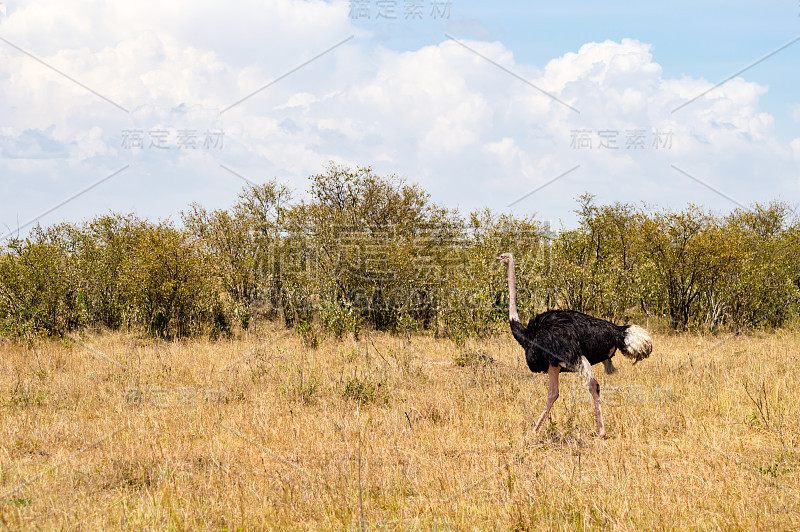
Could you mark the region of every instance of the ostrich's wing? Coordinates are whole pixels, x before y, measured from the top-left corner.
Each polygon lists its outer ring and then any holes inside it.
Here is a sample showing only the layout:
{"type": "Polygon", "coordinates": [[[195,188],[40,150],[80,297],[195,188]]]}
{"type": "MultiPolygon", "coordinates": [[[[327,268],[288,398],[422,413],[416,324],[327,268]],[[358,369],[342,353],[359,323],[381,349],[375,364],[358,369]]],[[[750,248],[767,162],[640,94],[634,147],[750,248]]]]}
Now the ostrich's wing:
{"type": "Polygon", "coordinates": [[[541,323],[529,339],[530,345],[537,359],[546,359],[550,365],[555,365],[570,369],[578,364],[581,354],[575,331],[571,324],[556,319],[548,323],[541,323]]]}

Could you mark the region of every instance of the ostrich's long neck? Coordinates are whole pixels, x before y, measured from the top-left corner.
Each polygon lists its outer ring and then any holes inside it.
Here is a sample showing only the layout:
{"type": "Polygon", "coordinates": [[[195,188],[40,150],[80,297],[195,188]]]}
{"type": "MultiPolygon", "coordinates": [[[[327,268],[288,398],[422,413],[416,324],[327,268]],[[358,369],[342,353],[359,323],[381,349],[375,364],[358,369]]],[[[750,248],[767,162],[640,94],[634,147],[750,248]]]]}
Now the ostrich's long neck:
{"type": "Polygon", "coordinates": [[[515,272],[515,267],[513,257],[508,261],[508,269],[509,303],[509,320],[519,322],[519,318],[517,310],[516,299],[515,272]]]}

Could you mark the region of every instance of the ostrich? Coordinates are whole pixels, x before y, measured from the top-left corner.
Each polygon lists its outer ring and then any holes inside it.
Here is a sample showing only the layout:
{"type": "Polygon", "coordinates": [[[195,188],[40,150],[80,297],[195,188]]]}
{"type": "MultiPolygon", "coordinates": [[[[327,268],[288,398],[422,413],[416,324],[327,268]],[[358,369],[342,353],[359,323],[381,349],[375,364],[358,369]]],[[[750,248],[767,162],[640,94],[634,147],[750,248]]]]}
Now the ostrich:
{"type": "Polygon", "coordinates": [[[607,373],[616,372],[611,360],[617,349],[636,363],[649,356],[652,350],[652,341],[646,330],[636,325],[618,326],[608,321],[574,311],[551,310],[537,315],[525,327],[520,322],[516,306],[514,259],[512,253],[503,253],[497,258],[507,267],[509,291],[509,317],[512,334],[525,350],[527,364],[531,371],[537,373],[547,373],[549,377],[549,387],[546,405],[533,430],[538,431],[559,395],[558,382],[560,370],[577,371],[583,376],[592,398],[597,422],[598,437],[605,437],[605,429],[599,399],[599,385],[592,372],[592,365],[603,362],[607,373]]]}

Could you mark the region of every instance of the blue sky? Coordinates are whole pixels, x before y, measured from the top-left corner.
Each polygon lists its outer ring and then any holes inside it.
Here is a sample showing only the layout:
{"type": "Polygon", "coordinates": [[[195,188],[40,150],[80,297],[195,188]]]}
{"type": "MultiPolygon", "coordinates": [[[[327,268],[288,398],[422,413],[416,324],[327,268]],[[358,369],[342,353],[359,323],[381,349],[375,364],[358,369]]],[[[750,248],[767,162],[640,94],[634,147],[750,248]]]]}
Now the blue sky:
{"type": "MultiPolygon", "coordinates": [[[[571,2],[518,2],[506,1],[488,2],[457,0],[451,2],[451,18],[440,23],[429,17],[426,24],[412,25],[403,20],[392,21],[355,19],[356,26],[372,29],[383,29],[387,34],[375,40],[385,46],[400,51],[412,50],[438,41],[443,30],[458,38],[499,40],[514,51],[515,58],[521,62],[543,65],[553,58],[578,49],[586,42],[634,38],[651,44],[666,77],[690,76],[718,82],[800,35],[800,2],[784,1],[751,2],[739,1],[608,2],[575,1],[571,2]]],[[[775,116],[777,129],[785,140],[798,135],[797,124],[786,111],[790,103],[797,103],[800,83],[800,42],[749,69],[743,77],[768,85],[770,90],[760,101],[762,108],[775,116]]]]}
{"type": "Polygon", "coordinates": [[[214,209],[230,206],[245,181],[261,182],[273,178],[290,186],[301,200],[309,178],[329,162],[366,166],[422,184],[436,202],[465,212],[484,207],[572,225],[576,195],[590,191],[603,203],[618,201],[679,209],[692,202],[717,211],[778,199],[796,206],[800,193],[800,40],[718,86],[714,85],[800,36],[800,5],[797,1],[672,3],[572,2],[482,2],[451,0],[446,15],[432,15],[432,0],[423,0],[417,17],[405,19],[406,0],[361,2],[371,16],[353,17],[352,2],[246,1],[228,5],[184,1],[113,4],[92,0],[80,2],[27,1],[0,3],[0,172],[4,193],[0,197],[0,233],[5,235],[28,222],[79,221],[111,210],[173,220],[193,201],[214,209]],[[396,19],[377,18],[378,9],[394,6],[396,19]],[[678,107],[711,88],[710,92],[676,111],[678,107]]]}

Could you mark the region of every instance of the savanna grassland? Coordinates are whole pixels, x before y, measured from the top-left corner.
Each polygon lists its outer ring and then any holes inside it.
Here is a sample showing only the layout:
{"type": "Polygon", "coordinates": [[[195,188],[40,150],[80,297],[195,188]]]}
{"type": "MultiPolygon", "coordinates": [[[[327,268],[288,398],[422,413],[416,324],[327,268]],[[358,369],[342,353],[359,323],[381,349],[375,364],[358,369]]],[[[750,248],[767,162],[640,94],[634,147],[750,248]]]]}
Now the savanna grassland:
{"type": "Polygon", "coordinates": [[[77,223],[62,223],[10,237],[0,244],[0,527],[27,530],[559,530],[563,529],[670,530],[800,530],[800,410],[798,356],[800,349],[800,215],[781,201],[717,214],[691,204],[681,211],[626,204],[597,205],[589,193],[578,198],[578,227],[557,229],[534,217],[478,211],[465,214],[436,205],[425,190],[400,178],[333,164],[313,177],[303,200],[275,181],[245,188],[230,209],[208,210],[195,203],[181,213],[181,224],[114,212],[77,223]],[[536,312],[556,308],[581,311],[619,323],[638,323],[654,333],[655,353],[636,367],[621,359],[618,374],[599,376],[608,437],[598,440],[589,395],[575,376],[563,375],[551,422],[536,434],[531,430],[547,398],[547,377],[531,374],[509,330],[509,276],[496,257],[512,251],[516,266],[516,300],[525,323],[536,312]]]}
{"type": "Polygon", "coordinates": [[[358,338],[326,338],[313,349],[297,333],[267,326],[223,340],[191,339],[167,342],[123,332],[74,336],[70,340],[0,341],[0,526],[7,529],[118,530],[263,530],[267,529],[380,530],[666,529],[787,530],[800,528],[800,398],[797,393],[800,334],[789,330],[733,336],[666,332],[654,334],[654,355],[634,367],[619,356],[617,374],[605,375],[598,369],[608,436],[598,441],[589,396],[575,375],[564,375],[551,422],[537,435],[530,430],[546,399],[546,376],[529,373],[521,349],[508,334],[463,344],[425,334],[401,335],[363,331],[358,338]]]}

